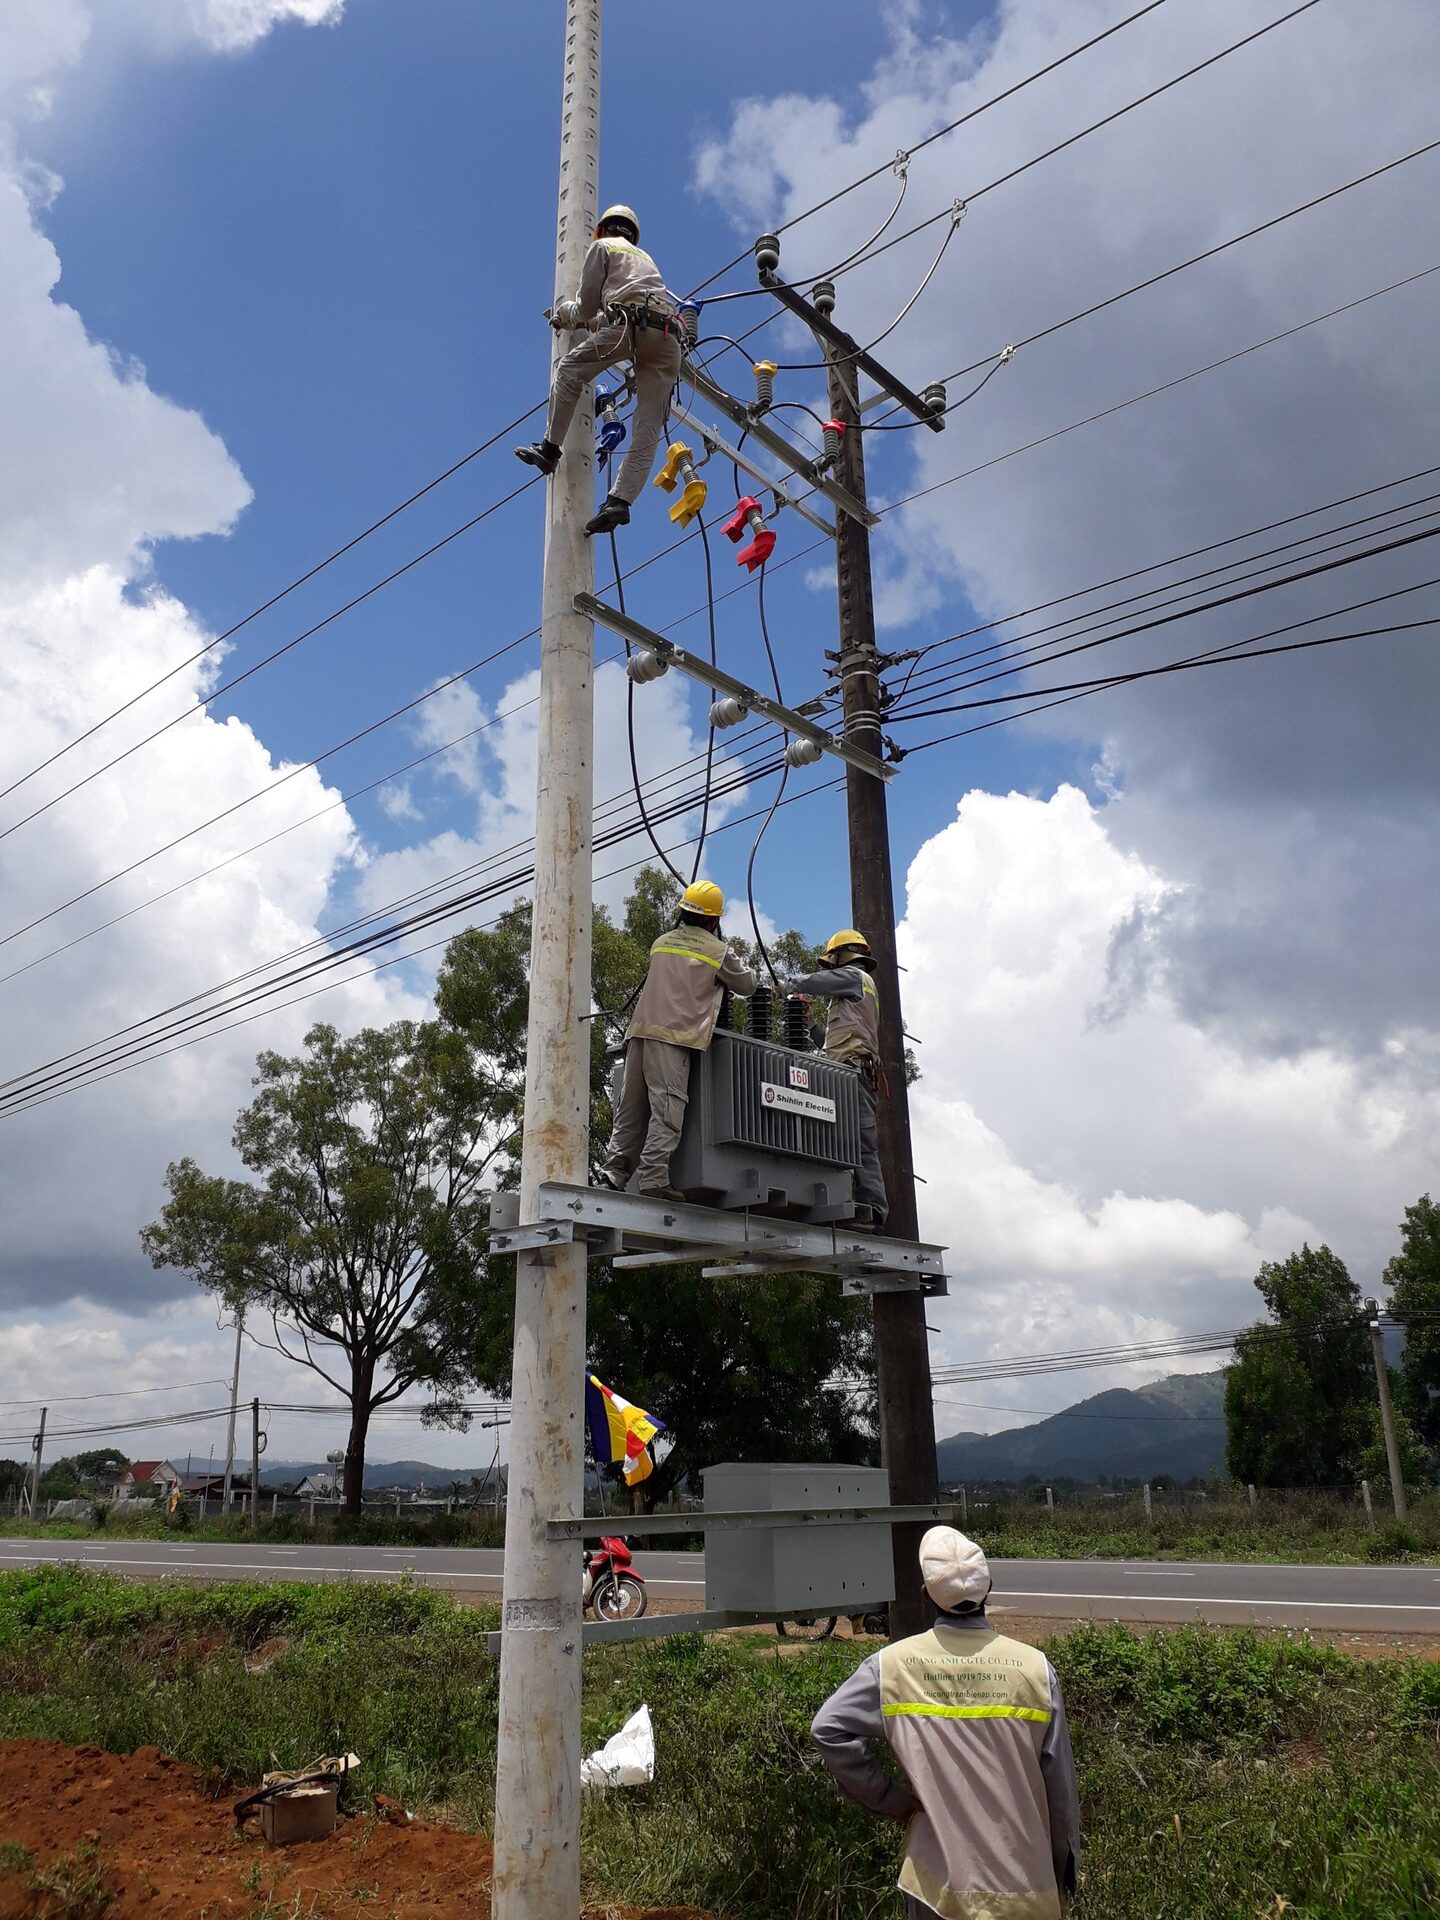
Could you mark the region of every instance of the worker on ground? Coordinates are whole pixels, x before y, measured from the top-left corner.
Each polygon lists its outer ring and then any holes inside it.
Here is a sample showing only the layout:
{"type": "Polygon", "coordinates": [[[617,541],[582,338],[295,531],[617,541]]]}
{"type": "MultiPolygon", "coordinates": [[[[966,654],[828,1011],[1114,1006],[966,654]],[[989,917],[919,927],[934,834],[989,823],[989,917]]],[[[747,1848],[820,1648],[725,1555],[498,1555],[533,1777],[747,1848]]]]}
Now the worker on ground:
{"type": "Polygon", "coordinates": [[[625,1189],[638,1164],[639,1188],[644,1196],[674,1201],[685,1198],[670,1185],[670,1161],[681,1136],[693,1056],[709,1048],[724,987],[747,997],[758,987],[758,977],[729,949],[719,930],[724,903],[720,887],[701,880],[684,889],[676,925],[653,942],[647,974],[626,1032],[624,1081],[606,1159],[597,1179],[615,1190],[625,1189]]]}
{"type": "Polygon", "coordinates": [[[545,436],[540,442],[515,449],[518,458],[549,476],[562,457],[563,443],[583,389],[603,371],[628,358],[634,365],[636,401],[629,451],[599,511],[586,525],[586,534],[605,534],[629,522],[630,508],[649,477],[664,426],[668,399],[681,371],[681,326],[677,318],[678,302],[667,289],[653,258],[639,247],[640,227],[631,208],[616,204],[603,213],[583,265],[578,295],[557,303],[549,323],[558,331],[591,331],[564,356],[556,373],[545,436]]]}
{"type": "MultiPolygon", "coordinates": [[[[854,928],[837,931],[827,943],[817,971],[787,981],[786,993],[826,999],[829,1003],[824,1048],[826,1055],[856,1069],[860,1080],[860,1165],[857,1177],[857,1200],[868,1212],[868,1225],[883,1227],[888,1214],[887,1196],[880,1165],[877,1124],[878,1095],[881,1082],[879,997],[874,978],[875,964],[867,939],[854,928]]],[[[867,1225],[864,1213],[854,1224],[867,1225]]]]}
{"type": "Polygon", "coordinates": [[[893,1643],[865,1661],[819,1710],[810,1730],[825,1764],[845,1795],[869,1811],[896,1820],[905,1830],[905,1859],[898,1880],[911,1920],[1060,1920],[1074,1891],[1079,1860],[1078,1793],[1062,1696],[1054,1670],[1041,1651],[995,1632],[985,1617],[991,1577],[982,1548],[955,1529],[941,1525],[925,1533],[919,1555],[924,1589],[938,1611],[932,1631],[893,1643]],[[906,1781],[898,1784],[870,1749],[886,1738],[906,1781]]]}

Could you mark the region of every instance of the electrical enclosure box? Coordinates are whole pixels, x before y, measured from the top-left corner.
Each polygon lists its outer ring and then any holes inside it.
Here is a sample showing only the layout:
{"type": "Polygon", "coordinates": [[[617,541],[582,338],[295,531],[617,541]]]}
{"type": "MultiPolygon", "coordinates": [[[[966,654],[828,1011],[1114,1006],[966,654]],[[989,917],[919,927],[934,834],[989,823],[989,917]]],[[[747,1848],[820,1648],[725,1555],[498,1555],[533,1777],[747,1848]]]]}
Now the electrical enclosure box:
{"type": "MultiPolygon", "coordinates": [[[[705,1534],[706,1609],[796,1615],[863,1611],[889,1604],[895,1596],[889,1524],[860,1522],[853,1525],[800,1524],[773,1528],[720,1529],[705,1534]]],[[[704,1507],[713,1512],[789,1509],[884,1508],[891,1502],[888,1475],[884,1469],[828,1464],[724,1463],[703,1471],[704,1507]]]]}
{"type": "Polygon", "coordinates": [[[695,1203],[730,1209],[751,1208],[776,1216],[811,1222],[842,1222],[855,1217],[854,1173],[859,1161],[859,1080],[855,1070],[824,1057],[721,1029],[692,1063],[688,1104],[681,1139],[671,1163],[671,1183],[695,1203]]]}

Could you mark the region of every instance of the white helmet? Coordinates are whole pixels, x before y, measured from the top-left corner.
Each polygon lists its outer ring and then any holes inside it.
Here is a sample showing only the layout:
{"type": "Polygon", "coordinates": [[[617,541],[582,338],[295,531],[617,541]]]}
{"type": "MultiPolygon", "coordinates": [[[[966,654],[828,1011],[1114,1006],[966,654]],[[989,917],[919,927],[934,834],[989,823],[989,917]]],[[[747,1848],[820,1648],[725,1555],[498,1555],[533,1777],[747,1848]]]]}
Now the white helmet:
{"type": "Polygon", "coordinates": [[[628,237],[633,243],[638,244],[640,237],[640,228],[638,218],[633,209],[623,204],[616,204],[606,209],[597,223],[594,236],[597,240],[601,238],[612,223],[625,223],[629,230],[628,237]]]}

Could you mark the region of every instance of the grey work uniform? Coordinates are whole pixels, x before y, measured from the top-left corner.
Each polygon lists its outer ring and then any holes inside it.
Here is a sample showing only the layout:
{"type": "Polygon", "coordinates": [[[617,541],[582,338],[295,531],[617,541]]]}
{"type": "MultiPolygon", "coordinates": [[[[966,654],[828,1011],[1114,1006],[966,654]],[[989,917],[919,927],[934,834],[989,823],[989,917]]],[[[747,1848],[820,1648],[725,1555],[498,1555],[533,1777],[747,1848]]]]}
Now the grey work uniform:
{"type": "Polygon", "coordinates": [[[877,1120],[877,1090],[880,1067],[880,1025],[878,992],[871,974],[864,967],[853,965],[822,969],[790,981],[788,991],[829,1001],[824,1049],[827,1056],[854,1066],[860,1077],[860,1165],[857,1177],[857,1199],[869,1207],[876,1226],[883,1226],[888,1214],[888,1200],[880,1165],[877,1120]]]}
{"type": "Polygon", "coordinates": [[[683,1128],[693,1053],[709,1048],[724,987],[746,997],[755,991],[759,978],[739,961],[722,939],[705,928],[683,925],[660,936],[653,944],[648,972],[627,1031],[624,1084],[604,1167],[607,1176],[622,1188],[638,1165],[640,1191],[655,1191],[670,1184],[670,1162],[683,1128]]]}
{"type": "Polygon", "coordinates": [[[1054,1669],[1039,1650],[995,1632],[981,1613],[939,1615],[932,1632],[895,1643],[865,1661],[821,1708],[810,1729],[825,1765],[847,1797],[875,1813],[899,1819],[914,1799],[921,1809],[906,1826],[905,1857],[898,1882],[913,1920],[1061,1920],[1074,1889],[1079,1860],[1078,1791],[1063,1701],[1054,1669]],[[910,1787],[896,1783],[870,1749],[887,1738],[910,1787]]]}
{"type": "Polygon", "coordinates": [[[681,372],[682,355],[674,320],[676,306],[652,258],[639,246],[615,236],[604,236],[594,243],[586,254],[578,295],[559,316],[578,324],[594,320],[605,308],[622,307],[633,314],[644,311],[654,316],[651,325],[628,318],[600,329],[569,350],[557,368],[545,437],[554,445],[562,445],[583,388],[605,370],[628,358],[635,363],[636,400],[629,450],[610,491],[616,497],[632,504],[648,480],[662,432],[668,397],[681,372]]]}

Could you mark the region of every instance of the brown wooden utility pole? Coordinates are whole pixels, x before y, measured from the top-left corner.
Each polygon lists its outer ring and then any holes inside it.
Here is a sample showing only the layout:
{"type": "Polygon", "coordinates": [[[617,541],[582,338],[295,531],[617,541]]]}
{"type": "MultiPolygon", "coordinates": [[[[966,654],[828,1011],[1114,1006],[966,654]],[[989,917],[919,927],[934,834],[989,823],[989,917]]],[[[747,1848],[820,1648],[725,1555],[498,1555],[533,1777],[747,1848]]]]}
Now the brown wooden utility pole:
{"type": "MultiPolygon", "coordinates": [[[[914,1241],[919,1237],[905,1063],[904,1030],[895,942],[895,915],[885,782],[851,767],[846,781],[853,920],[874,951],[881,1018],[882,1067],[889,1091],[882,1088],[878,1119],[880,1155],[889,1204],[887,1236],[914,1241]]],[[[876,1293],[873,1298],[882,1464],[889,1470],[891,1501],[899,1506],[938,1500],[938,1472],[924,1296],[917,1292],[876,1293]]],[[[868,526],[862,520],[837,512],[836,558],[839,607],[839,667],[846,739],[882,760],[883,748],[868,526]]],[[[922,1598],[917,1554],[925,1523],[893,1526],[896,1600],[891,1612],[892,1637],[923,1631],[932,1624],[933,1611],[922,1598]]],[[[832,357],[828,389],[833,418],[844,426],[836,476],[862,503],[866,500],[863,440],[854,399],[855,371],[832,357]]],[[[826,314],[825,296],[815,289],[816,307],[826,314]]]]}

